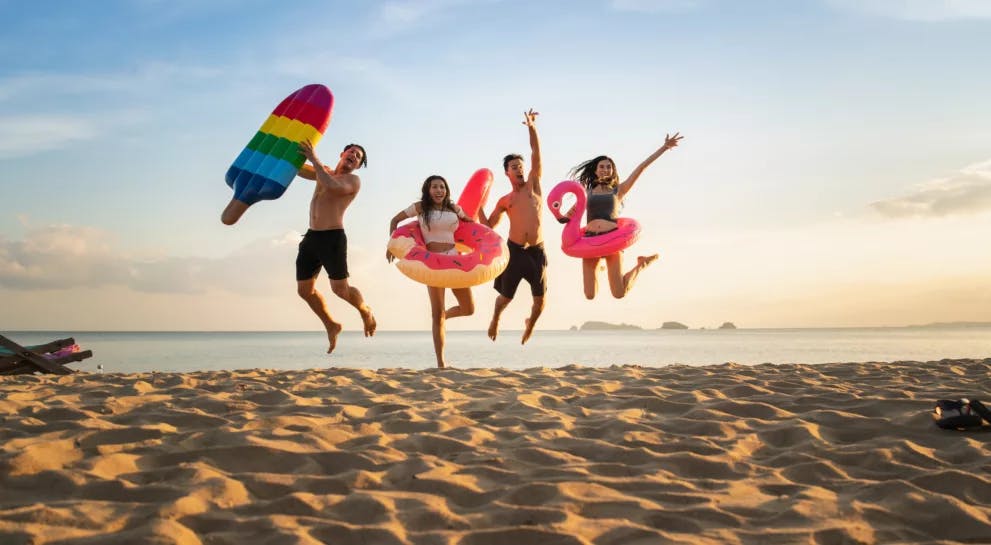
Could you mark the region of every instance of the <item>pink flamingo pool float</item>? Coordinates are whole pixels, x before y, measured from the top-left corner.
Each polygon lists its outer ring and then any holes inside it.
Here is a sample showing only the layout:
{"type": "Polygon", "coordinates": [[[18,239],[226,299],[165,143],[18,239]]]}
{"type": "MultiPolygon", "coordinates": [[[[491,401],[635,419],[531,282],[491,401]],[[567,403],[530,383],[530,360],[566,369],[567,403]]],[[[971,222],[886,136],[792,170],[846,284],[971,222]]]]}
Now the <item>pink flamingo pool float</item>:
{"type": "Polygon", "coordinates": [[[638,240],[641,228],[639,222],[631,218],[617,218],[617,229],[604,233],[587,237],[581,223],[585,212],[587,199],[585,190],[578,182],[567,180],[559,183],[548,193],[547,202],[552,212],[560,223],[566,224],[562,233],[562,251],[569,256],[579,258],[594,258],[607,256],[626,249],[638,240]],[[573,212],[569,219],[561,209],[563,198],[568,193],[574,194],[577,201],[573,212]]]}

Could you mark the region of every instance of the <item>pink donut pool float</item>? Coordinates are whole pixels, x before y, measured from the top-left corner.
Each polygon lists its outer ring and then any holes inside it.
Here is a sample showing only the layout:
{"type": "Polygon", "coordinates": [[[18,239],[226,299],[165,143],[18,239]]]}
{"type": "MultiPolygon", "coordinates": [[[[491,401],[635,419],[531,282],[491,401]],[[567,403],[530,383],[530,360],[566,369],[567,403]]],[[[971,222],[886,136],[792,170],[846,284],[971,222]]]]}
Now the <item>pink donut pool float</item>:
{"type": "MultiPolygon", "coordinates": [[[[387,248],[397,259],[397,266],[407,277],[429,286],[452,288],[466,288],[484,283],[497,277],[508,266],[508,248],[504,240],[490,228],[475,222],[461,222],[454,233],[456,252],[449,254],[433,252],[427,249],[418,221],[414,220],[401,225],[392,233],[387,248]]],[[[489,169],[480,169],[469,180],[458,202],[468,217],[477,218],[478,211],[484,204],[493,176],[489,169]]]]}

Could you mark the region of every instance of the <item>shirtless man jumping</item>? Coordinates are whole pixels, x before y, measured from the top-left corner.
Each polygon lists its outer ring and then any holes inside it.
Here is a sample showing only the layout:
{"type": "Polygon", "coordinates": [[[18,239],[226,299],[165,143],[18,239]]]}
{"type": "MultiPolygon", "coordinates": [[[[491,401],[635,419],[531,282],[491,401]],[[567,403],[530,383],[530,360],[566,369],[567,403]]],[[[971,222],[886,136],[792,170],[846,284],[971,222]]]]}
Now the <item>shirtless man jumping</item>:
{"type": "Polygon", "coordinates": [[[310,162],[303,165],[299,172],[300,177],[316,181],[310,207],[309,228],[300,244],[296,262],[296,275],[299,296],[304,299],[326,328],[329,343],[328,354],[334,351],[342,326],[330,316],[324,299],[315,286],[321,265],[327,271],[333,293],[356,308],[362,317],[365,337],[375,335],[376,321],[369,306],[365,303],[359,290],[348,283],[347,252],[347,238],[344,231],[343,215],[360,190],[360,178],[352,172],[368,164],[364,148],[356,144],[350,144],[345,147],[335,168],[331,169],[322,163],[307,140],[300,143],[300,152],[310,162]]]}
{"type": "Polygon", "coordinates": [[[546,274],[547,260],[543,249],[541,225],[542,198],[540,185],[541,161],[539,142],[535,124],[538,113],[530,109],[524,116],[523,124],[528,128],[531,151],[531,167],[528,175],[524,176],[524,161],[522,156],[515,154],[506,155],[503,160],[504,171],[512,186],[512,190],[499,199],[488,218],[480,209],[480,221],[491,228],[498,224],[503,213],[508,214],[510,226],[507,244],[509,248],[509,263],[504,272],[495,279],[494,287],[498,293],[495,303],[493,316],[488,329],[488,336],[496,341],[500,316],[515,294],[521,280],[526,280],[530,285],[533,300],[530,316],[527,320],[520,344],[526,344],[544,307],[544,295],[546,291],[546,274]]]}

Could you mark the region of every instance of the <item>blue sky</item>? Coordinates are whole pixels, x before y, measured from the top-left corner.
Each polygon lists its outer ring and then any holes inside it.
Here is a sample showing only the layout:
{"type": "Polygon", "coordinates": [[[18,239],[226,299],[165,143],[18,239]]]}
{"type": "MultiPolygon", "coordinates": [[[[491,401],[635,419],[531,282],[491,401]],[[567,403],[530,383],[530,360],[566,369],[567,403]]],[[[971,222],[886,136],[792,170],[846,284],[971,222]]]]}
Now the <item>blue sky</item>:
{"type": "MultiPolygon", "coordinates": [[[[946,320],[991,320],[991,100],[991,78],[984,66],[991,47],[991,5],[984,1],[864,0],[747,1],[718,0],[302,2],[153,0],[25,3],[0,0],[0,196],[0,300],[0,329],[315,329],[320,325],[294,293],[294,245],[306,227],[311,182],[296,180],[280,200],[256,204],[233,228],[221,225],[219,214],[231,196],[222,174],[278,101],[302,84],[324,82],[336,94],[335,116],[317,151],[330,162],[347,142],[361,142],[370,155],[361,193],[348,215],[353,280],[379,314],[383,329],[429,328],[429,307],[424,291],[383,259],[388,219],[415,199],[426,175],[442,173],[457,189],[476,168],[492,168],[500,194],[507,186],[498,161],[507,152],[528,152],[522,111],[538,109],[548,190],[574,165],[601,152],[613,156],[623,176],[676,130],[686,135],[682,146],[654,163],[631,194],[623,213],[639,218],[646,231],[633,253],[662,253],[626,300],[582,299],[579,262],[559,253],[560,226],[544,216],[551,263],[546,328],[559,329],[587,320],[625,321],[652,327],[673,319],[698,327],[733,321],[744,327],[886,325],[946,320]]],[[[485,285],[476,290],[479,314],[450,324],[452,328],[483,329],[494,293],[485,285]]],[[[358,326],[356,313],[331,298],[331,309],[350,329],[358,326]]],[[[529,304],[517,301],[507,312],[507,328],[521,322],[529,304]]]]}

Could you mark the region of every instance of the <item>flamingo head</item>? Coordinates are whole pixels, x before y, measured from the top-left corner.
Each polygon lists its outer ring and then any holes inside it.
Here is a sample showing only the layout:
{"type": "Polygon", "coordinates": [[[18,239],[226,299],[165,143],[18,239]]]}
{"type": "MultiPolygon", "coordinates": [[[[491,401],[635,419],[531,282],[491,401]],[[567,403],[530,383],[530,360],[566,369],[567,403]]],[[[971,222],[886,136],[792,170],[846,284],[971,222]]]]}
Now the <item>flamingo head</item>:
{"type": "Polygon", "coordinates": [[[578,182],[567,180],[559,183],[550,191],[547,197],[547,202],[551,212],[555,217],[559,223],[566,224],[570,221],[572,217],[580,217],[584,212],[585,201],[583,188],[578,182]],[[564,210],[564,196],[570,192],[576,196],[577,200],[574,211],[571,216],[567,215],[568,210],[564,210]]]}

